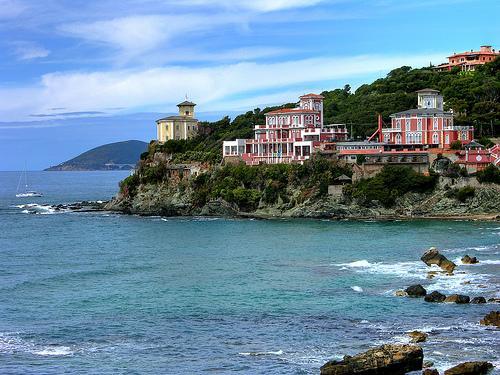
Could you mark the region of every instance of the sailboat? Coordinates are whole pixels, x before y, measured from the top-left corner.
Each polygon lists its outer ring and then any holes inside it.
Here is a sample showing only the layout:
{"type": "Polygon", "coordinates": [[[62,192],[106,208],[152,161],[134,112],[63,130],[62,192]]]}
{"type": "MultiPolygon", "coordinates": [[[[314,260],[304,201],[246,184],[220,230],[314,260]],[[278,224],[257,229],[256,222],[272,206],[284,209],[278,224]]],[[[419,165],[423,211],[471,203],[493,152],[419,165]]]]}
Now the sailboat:
{"type": "Polygon", "coordinates": [[[28,190],[28,186],[27,173],[26,166],[24,170],[21,174],[19,179],[17,188],[16,193],[16,197],[20,198],[33,197],[42,197],[43,195],[42,193],[32,190],[28,190]],[[23,179],[24,176],[24,192],[20,191],[21,184],[23,179]]]}

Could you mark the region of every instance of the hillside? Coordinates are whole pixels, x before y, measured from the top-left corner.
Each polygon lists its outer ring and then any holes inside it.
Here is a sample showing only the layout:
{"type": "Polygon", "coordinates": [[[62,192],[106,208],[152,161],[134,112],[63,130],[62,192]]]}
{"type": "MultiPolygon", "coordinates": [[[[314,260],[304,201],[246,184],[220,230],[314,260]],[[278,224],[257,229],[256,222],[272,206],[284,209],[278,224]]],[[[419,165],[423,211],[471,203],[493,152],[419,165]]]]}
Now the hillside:
{"type": "Polygon", "coordinates": [[[132,169],[140,158],[141,153],[147,150],[148,146],[146,142],[135,140],[117,142],[100,146],[85,152],[72,159],[46,169],[48,171],[78,171],[101,170],[125,170],[132,169]]]}

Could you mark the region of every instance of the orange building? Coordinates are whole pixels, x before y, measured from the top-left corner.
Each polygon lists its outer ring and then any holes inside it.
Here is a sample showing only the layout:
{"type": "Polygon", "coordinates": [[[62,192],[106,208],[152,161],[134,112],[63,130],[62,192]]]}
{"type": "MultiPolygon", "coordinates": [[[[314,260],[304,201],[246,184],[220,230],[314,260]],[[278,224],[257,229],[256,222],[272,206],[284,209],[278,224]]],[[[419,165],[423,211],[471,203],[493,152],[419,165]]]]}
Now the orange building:
{"type": "Polygon", "coordinates": [[[448,71],[457,66],[461,68],[462,71],[475,71],[476,66],[485,64],[494,61],[499,55],[500,57],[500,52],[495,51],[491,46],[485,45],[481,46],[479,51],[471,51],[459,53],[455,53],[451,56],[447,57],[448,59],[448,63],[444,63],[437,66],[434,68],[440,71],[448,71]]]}

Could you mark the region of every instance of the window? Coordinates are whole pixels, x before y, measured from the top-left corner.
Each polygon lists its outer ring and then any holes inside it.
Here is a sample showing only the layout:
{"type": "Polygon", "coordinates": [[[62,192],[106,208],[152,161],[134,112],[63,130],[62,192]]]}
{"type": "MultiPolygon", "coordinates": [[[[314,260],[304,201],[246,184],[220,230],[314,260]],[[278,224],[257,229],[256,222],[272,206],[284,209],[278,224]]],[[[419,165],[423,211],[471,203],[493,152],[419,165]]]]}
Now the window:
{"type": "Polygon", "coordinates": [[[422,118],[418,118],[417,121],[417,130],[421,131],[422,129],[422,118]]]}
{"type": "Polygon", "coordinates": [[[405,122],[405,129],[406,131],[410,131],[411,120],[410,119],[406,119],[405,122]]]}
{"type": "Polygon", "coordinates": [[[396,122],[396,129],[401,129],[401,119],[397,119],[396,122]]]}
{"type": "Polygon", "coordinates": [[[188,116],[189,116],[189,111],[185,111],[185,115],[188,116]]]}
{"type": "Polygon", "coordinates": [[[293,116],[293,120],[291,121],[293,121],[293,125],[298,125],[299,123],[299,117],[297,116],[293,116]]]}
{"type": "Polygon", "coordinates": [[[397,144],[401,144],[401,134],[397,134],[395,138],[395,143],[397,144]]]}
{"type": "Polygon", "coordinates": [[[439,142],[439,137],[438,133],[433,133],[432,140],[433,144],[438,144],[439,142]]]}
{"type": "Polygon", "coordinates": [[[434,117],[436,118],[433,118],[433,130],[437,130],[438,128],[438,118],[434,117]]]}
{"type": "Polygon", "coordinates": [[[468,140],[468,135],[466,131],[463,131],[462,134],[462,140],[468,140]]]}

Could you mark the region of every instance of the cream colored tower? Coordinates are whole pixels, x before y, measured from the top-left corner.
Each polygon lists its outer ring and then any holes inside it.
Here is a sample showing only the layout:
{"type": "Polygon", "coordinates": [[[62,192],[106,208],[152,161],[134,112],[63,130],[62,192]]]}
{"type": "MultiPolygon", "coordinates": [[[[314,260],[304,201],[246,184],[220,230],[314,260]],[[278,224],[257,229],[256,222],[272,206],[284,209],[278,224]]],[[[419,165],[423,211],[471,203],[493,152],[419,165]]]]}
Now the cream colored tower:
{"type": "Polygon", "coordinates": [[[187,100],[178,104],[179,111],[179,115],[175,116],[169,116],[156,121],[157,127],[157,138],[160,143],[164,143],[168,140],[173,140],[188,139],[197,135],[198,131],[198,120],[194,116],[194,108],[196,104],[187,100]]]}

